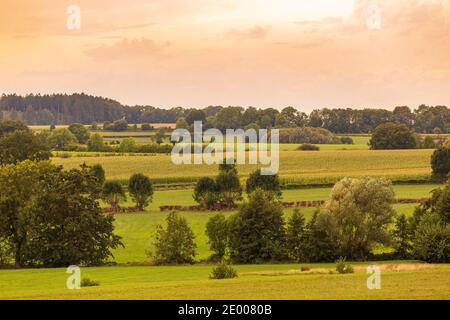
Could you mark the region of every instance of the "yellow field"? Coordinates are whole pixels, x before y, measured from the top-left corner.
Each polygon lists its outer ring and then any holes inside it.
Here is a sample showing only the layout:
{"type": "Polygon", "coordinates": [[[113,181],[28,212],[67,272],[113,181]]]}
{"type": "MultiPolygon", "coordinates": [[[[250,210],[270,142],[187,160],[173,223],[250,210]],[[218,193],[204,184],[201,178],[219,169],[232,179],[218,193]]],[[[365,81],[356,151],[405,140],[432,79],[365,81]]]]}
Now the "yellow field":
{"type": "MultiPolygon", "coordinates": [[[[281,178],[298,183],[332,183],[343,177],[379,176],[383,176],[395,180],[403,180],[426,179],[431,174],[430,161],[432,150],[398,150],[392,151],[348,150],[346,151],[330,151],[312,152],[284,151],[280,152],[280,168],[279,173],[281,178]]],[[[154,179],[162,180],[167,179],[173,180],[216,175],[218,170],[216,165],[173,165],[170,155],[158,154],[156,155],[114,156],[86,157],[56,158],[51,159],[55,164],[62,165],[68,169],[76,167],[83,163],[90,165],[98,163],[103,165],[109,179],[127,179],[132,173],[141,172],[154,179]]],[[[239,165],[238,169],[241,177],[245,177],[257,167],[253,165],[239,165]]]]}

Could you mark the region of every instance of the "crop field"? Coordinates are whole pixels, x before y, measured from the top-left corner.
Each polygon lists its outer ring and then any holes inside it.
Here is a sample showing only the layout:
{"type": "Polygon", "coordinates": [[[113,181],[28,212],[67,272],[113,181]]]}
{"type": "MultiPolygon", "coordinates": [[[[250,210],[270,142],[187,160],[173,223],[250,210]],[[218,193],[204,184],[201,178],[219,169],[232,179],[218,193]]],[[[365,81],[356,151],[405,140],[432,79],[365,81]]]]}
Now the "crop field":
{"type": "MultiPolygon", "coordinates": [[[[407,180],[427,180],[431,174],[430,159],[433,150],[399,150],[387,151],[357,150],[317,152],[287,151],[280,152],[280,166],[279,175],[283,181],[295,183],[314,184],[320,184],[333,183],[346,176],[353,177],[369,176],[386,177],[396,181],[407,180]]],[[[126,179],[134,173],[141,172],[160,183],[192,181],[204,176],[215,176],[218,171],[217,165],[176,165],[172,163],[170,155],[160,154],[155,155],[111,156],[87,157],[53,158],[53,162],[68,169],[77,167],[83,163],[90,165],[98,163],[103,165],[109,179],[126,179]]],[[[257,165],[239,165],[238,170],[241,177],[246,177],[255,169],[257,165]]]]}
{"type": "Polygon", "coordinates": [[[285,264],[245,265],[235,266],[240,277],[227,280],[208,280],[212,265],[176,266],[126,266],[82,268],[81,275],[99,282],[99,287],[83,287],[79,290],[66,290],[67,269],[0,270],[0,283],[3,287],[0,291],[0,299],[188,299],[344,299],[450,299],[450,265],[433,265],[416,262],[393,262],[373,263],[381,268],[381,290],[368,290],[366,269],[369,263],[354,263],[355,273],[343,275],[334,273],[334,264],[285,264]],[[302,272],[299,267],[308,268],[311,270],[302,272]]]}

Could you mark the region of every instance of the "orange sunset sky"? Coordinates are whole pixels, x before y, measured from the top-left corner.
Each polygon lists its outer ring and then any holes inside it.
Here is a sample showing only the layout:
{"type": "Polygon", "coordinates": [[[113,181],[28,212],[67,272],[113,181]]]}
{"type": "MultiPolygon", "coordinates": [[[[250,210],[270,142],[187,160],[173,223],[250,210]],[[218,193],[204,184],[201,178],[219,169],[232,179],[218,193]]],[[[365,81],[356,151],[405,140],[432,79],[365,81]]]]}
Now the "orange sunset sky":
{"type": "Polygon", "coordinates": [[[128,105],[143,104],[165,107],[183,106],[232,105],[281,108],[290,105],[306,111],[321,107],[376,107],[391,108],[397,105],[408,105],[414,108],[423,103],[433,105],[443,104],[450,105],[450,0],[214,0],[71,0],[0,0],[0,93],[63,93],[82,92],[109,97],[128,105]],[[69,30],[66,25],[68,15],[65,10],[71,3],[81,8],[81,29],[69,30]],[[373,4],[379,8],[381,28],[369,27],[368,20],[374,17],[373,4]]]}

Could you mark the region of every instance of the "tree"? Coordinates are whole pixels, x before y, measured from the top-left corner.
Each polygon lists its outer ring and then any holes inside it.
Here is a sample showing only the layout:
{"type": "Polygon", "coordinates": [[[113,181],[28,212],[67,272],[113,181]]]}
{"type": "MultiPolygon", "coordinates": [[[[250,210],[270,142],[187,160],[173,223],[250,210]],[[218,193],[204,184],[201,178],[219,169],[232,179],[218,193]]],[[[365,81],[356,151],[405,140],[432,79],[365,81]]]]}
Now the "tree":
{"type": "Polygon", "coordinates": [[[218,214],[210,218],[206,226],[206,234],[209,240],[210,248],[214,253],[211,258],[211,260],[216,260],[221,261],[225,256],[229,238],[228,222],[223,214],[218,214]]]}
{"type": "Polygon", "coordinates": [[[326,215],[320,214],[320,209],[317,209],[314,213],[312,218],[307,225],[307,259],[312,262],[334,262],[339,256],[339,250],[336,228],[332,218],[330,215],[326,215]]]}
{"type": "Polygon", "coordinates": [[[88,167],[63,171],[62,167],[53,166],[49,161],[34,162],[27,160],[14,165],[7,165],[0,168],[0,239],[4,240],[11,249],[16,266],[43,266],[47,267],[64,266],[72,264],[97,265],[105,261],[111,254],[110,250],[120,245],[120,238],[113,234],[113,218],[102,216],[98,201],[100,187],[97,181],[90,173],[88,167]]]}
{"type": "Polygon", "coordinates": [[[243,110],[241,107],[228,107],[220,110],[217,114],[215,120],[215,127],[220,130],[225,131],[227,129],[236,129],[241,127],[242,114],[243,110]]]}
{"type": "Polygon", "coordinates": [[[369,143],[372,149],[376,150],[395,149],[413,149],[417,147],[417,143],[416,138],[414,134],[406,125],[402,124],[389,123],[385,123],[378,126],[373,133],[371,139],[369,143]]]}
{"type": "Polygon", "coordinates": [[[440,217],[436,214],[426,214],[420,222],[414,235],[413,246],[414,254],[415,258],[429,262],[440,263],[450,263],[450,224],[442,224],[440,217]]]}
{"type": "Polygon", "coordinates": [[[431,164],[433,175],[436,179],[443,180],[446,178],[450,171],[450,147],[445,147],[445,146],[439,148],[435,150],[431,158],[431,164]]]}
{"type": "Polygon", "coordinates": [[[108,181],[104,183],[103,188],[101,195],[101,198],[107,203],[111,206],[113,212],[118,212],[120,202],[122,201],[126,201],[126,195],[124,190],[120,182],[116,181],[108,181]]]}
{"type": "Polygon", "coordinates": [[[149,178],[142,174],[133,174],[130,179],[128,186],[128,190],[133,200],[136,204],[136,207],[142,212],[146,206],[147,207],[152,200],[153,192],[153,187],[151,182],[149,178]]]}
{"type": "Polygon", "coordinates": [[[4,120],[0,121],[0,137],[2,137],[7,134],[16,131],[31,131],[24,123],[20,121],[10,120],[4,120]]]}
{"type": "Polygon", "coordinates": [[[324,215],[329,220],[330,234],[336,237],[339,250],[339,255],[350,259],[363,260],[367,258],[373,248],[378,244],[388,245],[391,239],[389,229],[389,225],[392,223],[395,212],[392,206],[394,199],[394,193],[390,180],[366,177],[362,179],[353,179],[347,178],[343,179],[336,184],[332,190],[330,197],[326,202],[319,216],[324,215]]]}
{"type": "Polygon", "coordinates": [[[90,168],[90,173],[96,178],[97,178],[98,183],[102,186],[104,184],[105,180],[105,172],[101,164],[96,164],[91,167],[90,168]]]}
{"type": "Polygon", "coordinates": [[[298,209],[295,209],[293,214],[289,220],[286,232],[286,242],[287,246],[288,256],[292,259],[299,262],[306,261],[308,253],[308,235],[305,223],[305,219],[298,209]]]}
{"type": "Polygon", "coordinates": [[[195,121],[200,121],[203,123],[205,122],[206,118],[206,117],[205,113],[201,110],[193,109],[188,113],[186,117],[186,121],[189,125],[193,125],[195,121]]]}
{"type": "Polygon", "coordinates": [[[161,145],[159,144],[163,143],[165,136],[165,132],[163,128],[162,128],[160,129],[159,129],[155,135],[155,140],[158,145],[161,145]]]}
{"type": "Polygon", "coordinates": [[[208,177],[204,177],[199,180],[196,184],[194,191],[193,197],[196,202],[200,204],[200,206],[206,209],[210,209],[213,205],[218,200],[217,187],[216,183],[213,179],[208,177]]]}
{"type": "Polygon", "coordinates": [[[92,135],[91,135],[90,139],[87,142],[88,151],[96,152],[100,152],[104,151],[105,147],[104,139],[103,138],[100,134],[96,133],[92,135]]]}
{"type": "Polygon", "coordinates": [[[131,153],[136,151],[136,142],[134,138],[124,138],[121,142],[119,146],[119,151],[125,153],[131,153]]]}
{"type": "Polygon", "coordinates": [[[281,197],[282,193],[281,190],[281,186],[278,174],[272,175],[261,175],[261,170],[257,168],[257,170],[250,174],[250,175],[246,182],[246,192],[249,194],[258,188],[266,191],[273,192],[275,196],[281,197]]]}
{"type": "Polygon", "coordinates": [[[28,225],[27,220],[24,215],[35,194],[40,191],[39,184],[41,177],[54,175],[55,167],[51,165],[49,161],[35,162],[26,160],[15,165],[6,165],[0,167],[0,238],[7,243],[11,250],[16,267],[20,267],[26,264],[24,254],[26,250],[25,246],[27,242],[28,232],[28,225]]]}
{"type": "Polygon", "coordinates": [[[406,219],[405,215],[401,214],[403,215],[398,216],[396,222],[395,228],[393,232],[393,235],[395,243],[396,256],[402,259],[408,259],[411,255],[411,248],[412,250],[411,241],[411,237],[407,219],[406,219]]]}
{"type": "Polygon", "coordinates": [[[189,129],[189,125],[186,120],[185,118],[179,118],[176,122],[176,129],[189,129]]]}
{"type": "Polygon", "coordinates": [[[120,120],[118,120],[114,121],[111,127],[111,130],[116,131],[126,131],[128,128],[128,122],[126,120],[122,119],[120,120]]]}
{"type": "Polygon", "coordinates": [[[165,230],[161,225],[157,226],[154,245],[155,254],[148,253],[149,255],[154,257],[156,263],[161,264],[178,264],[193,263],[196,252],[196,245],[194,241],[195,237],[193,232],[189,226],[186,219],[177,215],[175,212],[171,212],[166,219],[167,226],[165,230]]]}
{"type": "Polygon", "coordinates": [[[216,179],[216,183],[218,195],[221,203],[226,207],[231,208],[235,206],[235,202],[242,199],[242,189],[239,178],[236,172],[232,170],[222,170],[216,179]]]}
{"type": "Polygon", "coordinates": [[[120,237],[114,234],[114,217],[102,215],[98,200],[101,188],[96,177],[92,175],[89,167],[85,166],[80,169],[73,169],[69,171],[62,171],[60,167],[55,170],[55,174],[41,177],[38,184],[39,189],[33,196],[33,200],[27,208],[25,219],[29,225],[27,229],[27,241],[24,256],[28,264],[47,267],[65,267],[69,265],[75,265],[96,266],[104,263],[113,256],[111,250],[123,245],[120,237]]]}
{"type": "Polygon", "coordinates": [[[68,148],[68,147],[77,143],[77,140],[75,136],[72,132],[65,128],[59,128],[52,131],[49,137],[49,143],[51,147],[57,150],[63,150],[68,148]]]}
{"type": "Polygon", "coordinates": [[[43,134],[39,134],[35,135],[29,130],[12,131],[4,135],[0,139],[0,165],[9,164],[15,164],[21,161],[27,160],[48,160],[51,155],[50,149],[43,134]]]}
{"type": "Polygon", "coordinates": [[[90,137],[90,133],[88,129],[83,125],[79,123],[74,123],[69,126],[68,129],[76,138],[79,144],[85,144],[88,140],[90,137]]]}
{"type": "Polygon", "coordinates": [[[279,201],[270,193],[258,189],[250,195],[249,201],[243,204],[236,216],[235,215],[230,223],[230,256],[232,260],[241,263],[254,263],[278,260],[285,258],[285,251],[284,247],[285,241],[285,235],[283,214],[283,210],[279,201]]]}

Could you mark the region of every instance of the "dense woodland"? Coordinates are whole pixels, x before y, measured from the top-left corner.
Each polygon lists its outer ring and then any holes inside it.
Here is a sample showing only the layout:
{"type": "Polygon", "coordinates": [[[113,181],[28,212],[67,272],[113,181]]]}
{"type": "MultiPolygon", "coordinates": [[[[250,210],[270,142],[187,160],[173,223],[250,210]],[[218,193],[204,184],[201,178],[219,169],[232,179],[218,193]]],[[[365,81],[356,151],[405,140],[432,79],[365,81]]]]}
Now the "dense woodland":
{"type": "Polygon", "coordinates": [[[357,110],[348,108],[334,109],[325,108],[314,110],[308,115],[292,107],[287,107],[281,111],[271,108],[263,109],[236,107],[211,106],[201,109],[188,109],[180,107],[165,109],[149,106],[126,106],[114,100],[82,94],[29,95],[22,96],[14,95],[3,95],[0,99],[0,119],[21,120],[31,125],[41,125],[77,123],[90,124],[94,122],[110,122],[120,119],[125,119],[129,123],[174,123],[178,120],[186,120],[189,125],[196,120],[203,120],[207,125],[219,128],[239,128],[256,125],[261,128],[276,127],[321,127],[336,133],[365,133],[372,132],[378,125],[388,122],[402,123],[419,133],[434,133],[439,132],[446,133],[450,132],[450,109],[445,106],[430,106],[422,105],[413,110],[405,106],[394,107],[393,111],[381,109],[365,109],[357,110]]]}

